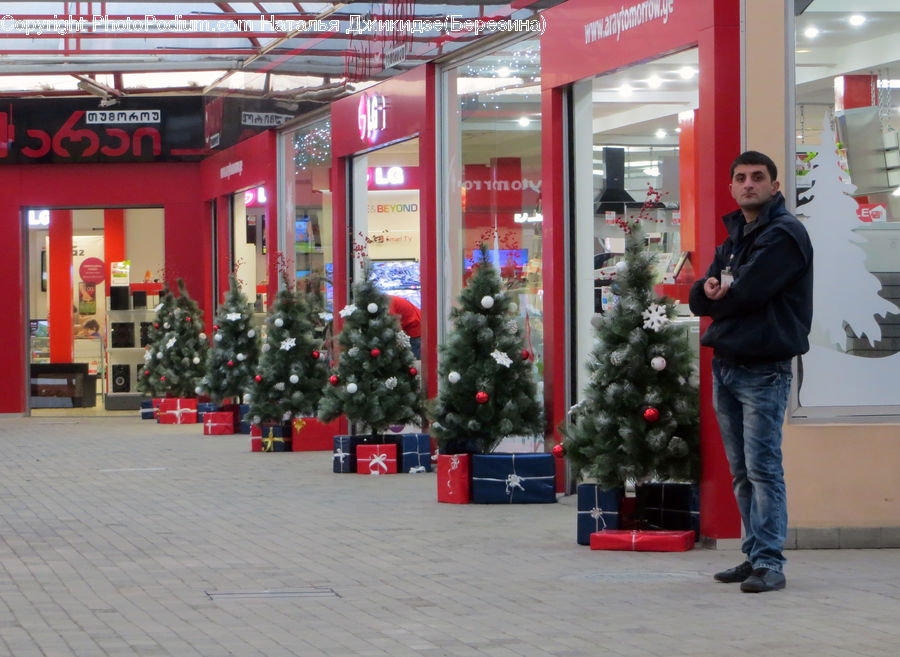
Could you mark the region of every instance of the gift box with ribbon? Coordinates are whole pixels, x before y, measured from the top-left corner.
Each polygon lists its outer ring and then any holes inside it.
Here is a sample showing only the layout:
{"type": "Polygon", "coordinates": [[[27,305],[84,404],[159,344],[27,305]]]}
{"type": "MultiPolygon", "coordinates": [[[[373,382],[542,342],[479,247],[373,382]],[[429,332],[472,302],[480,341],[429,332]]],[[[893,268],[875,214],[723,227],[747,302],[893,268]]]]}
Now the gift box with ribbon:
{"type": "Polygon", "coordinates": [[[355,436],[345,435],[333,435],[333,472],[338,473],[355,473],[357,469],[356,456],[355,451],[352,447],[352,440],[355,436]]]}
{"type": "Polygon", "coordinates": [[[197,400],[185,398],[168,398],[161,401],[159,409],[159,422],[162,424],[193,424],[197,423],[197,400]]]}
{"type": "Polygon", "coordinates": [[[204,423],[205,419],[205,414],[212,412],[222,412],[216,404],[209,402],[198,402],[197,407],[198,422],[204,423]]]}
{"type": "Polygon", "coordinates": [[[620,487],[605,490],[596,484],[580,484],[577,488],[577,543],[581,545],[589,545],[591,534],[606,529],[619,529],[619,515],[621,502],[624,496],[624,488],[620,487]]]}
{"type": "Polygon", "coordinates": [[[438,454],[437,465],[437,498],[440,503],[466,504],[470,503],[470,454],[438,454]]]}
{"type": "Polygon", "coordinates": [[[693,548],[695,540],[693,531],[639,530],[604,530],[590,534],[590,549],[595,550],[643,551],[661,551],[665,552],[686,551],[693,548]]]}
{"type": "Polygon", "coordinates": [[[203,428],[204,435],[230,435],[234,434],[233,417],[232,413],[227,411],[211,412],[208,411],[204,413],[203,428]]]}
{"type": "Polygon", "coordinates": [[[401,434],[400,457],[401,463],[398,470],[405,473],[431,472],[431,441],[429,435],[420,433],[413,433],[409,434],[401,434]]]}
{"type": "Polygon", "coordinates": [[[251,429],[251,451],[256,452],[278,452],[291,451],[291,441],[289,425],[277,424],[266,424],[261,426],[257,425],[253,425],[251,429]]]}
{"type": "Polygon", "coordinates": [[[333,448],[333,439],[340,430],[340,420],[335,420],[328,423],[322,423],[314,417],[299,417],[292,420],[292,451],[325,451],[333,448]]]}
{"type": "MultiPolygon", "coordinates": [[[[150,402],[151,406],[154,410],[154,417],[158,424],[160,421],[159,408],[164,398],[151,398],[150,402]]],[[[145,419],[143,416],[143,414],[141,419],[145,419]]]]}
{"type": "Polygon", "coordinates": [[[693,483],[650,482],[636,486],[636,512],[640,529],[665,530],[693,530],[699,537],[699,486],[693,483]]]}
{"type": "Polygon", "coordinates": [[[361,474],[370,475],[397,474],[397,446],[393,444],[359,444],[357,448],[357,473],[361,474]]]}
{"type": "Polygon", "coordinates": [[[553,454],[473,454],[471,459],[472,481],[472,503],[549,503],[556,502],[556,493],[555,489],[556,469],[553,454]]]}
{"type": "Polygon", "coordinates": [[[140,403],[141,420],[155,420],[157,416],[157,408],[153,404],[153,400],[142,400],[140,403]]]}

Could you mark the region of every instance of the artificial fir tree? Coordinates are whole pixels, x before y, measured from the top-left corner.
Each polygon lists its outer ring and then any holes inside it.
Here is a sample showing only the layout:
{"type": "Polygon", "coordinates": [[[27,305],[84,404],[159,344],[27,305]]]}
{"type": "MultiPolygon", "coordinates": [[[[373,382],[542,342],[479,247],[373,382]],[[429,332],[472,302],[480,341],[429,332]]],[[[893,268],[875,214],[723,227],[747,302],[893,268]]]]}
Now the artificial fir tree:
{"type": "Polygon", "coordinates": [[[221,403],[227,399],[236,397],[241,398],[249,389],[258,364],[258,338],[252,325],[253,309],[241,291],[236,275],[232,273],[229,279],[229,289],[225,297],[224,303],[219,309],[213,328],[213,341],[206,360],[205,373],[198,387],[198,393],[206,394],[216,403],[221,403]]]}
{"type": "Polygon", "coordinates": [[[145,366],[138,384],[144,384],[141,389],[151,391],[155,394],[167,394],[174,397],[190,397],[195,395],[197,386],[203,375],[203,369],[208,348],[207,338],[203,332],[202,313],[196,303],[188,294],[183,280],[178,278],[180,296],[172,302],[168,293],[157,308],[157,317],[152,330],[160,332],[145,353],[145,366]]]}
{"type": "Polygon", "coordinates": [[[249,415],[255,424],[288,421],[293,417],[314,416],[329,373],[328,358],[320,339],[314,336],[317,322],[317,313],[321,310],[322,304],[317,280],[311,279],[304,290],[298,290],[285,277],[285,287],[278,293],[271,313],[266,320],[266,337],[257,369],[251,385],[249,415]]]}
{"type": "Polygon", "coordinates": [[[496,268],[489,263],[486,247],[481,244],[482,256],[451,314],[453,329],[440,350],[439,374],[442,384],[439,393],[430,410],[432,436],[436,437],[443,453],[462,451],[489,453],[507,435],[531,435],[543,433],[544,418],[532,372],[532,355],[526,348],[515,318],[515,306],[501,287],[501,280],[496,268]]]}
{"type": "Polygon", "coordinates": [[[588,366],[591,376],[584,400],[570,413],[570,424],[565,429],[564,451],[577,472],[586,474],[608,488],[622,485],[628,480],[639,482],[654,478],[666,480],[696,481],[699,473],[699,430],[698,393],[692,370],[692,357],[685,332],[669,320],[675,313],[673,302],[654,293],[653,255],[645,246],[638,220],[631,223],[622,222],[627,233],[624,261],[618,264],[613,290],[618,297],[616,305],[600,317],[597,326],[597,340],[588,366]]]}
{"type": "Polygon", "coordinates": [[[401,329],[397,317],[389,313],[389,299],[378,291],[366,265],[363,280],[353,285],[353,302],[339,312],[345,321],[338,337],[340,355],[337,371],[329,378],[320,405],[319,420],[328,422],[344,413],[351,422],[363,423],[377,437],[391,425],[412,423],[421,424],[423,412],[419,379],[408,337],[401,329]]]}
{"type": "Polygon", "coordinates": [[[156,317],[148,329],[147,338],[147,344],[145,348],[143,369],[138,372],[137,385],[138,390],[154,397],[162,396],[167,390],[166,380],[161,370],[162,359],[161,357],[166,341],[168,318],[172,316],[175,308],[175,298],[166,284],[161,291],[159,297],[160,302],[155,309],[156,317]]]}

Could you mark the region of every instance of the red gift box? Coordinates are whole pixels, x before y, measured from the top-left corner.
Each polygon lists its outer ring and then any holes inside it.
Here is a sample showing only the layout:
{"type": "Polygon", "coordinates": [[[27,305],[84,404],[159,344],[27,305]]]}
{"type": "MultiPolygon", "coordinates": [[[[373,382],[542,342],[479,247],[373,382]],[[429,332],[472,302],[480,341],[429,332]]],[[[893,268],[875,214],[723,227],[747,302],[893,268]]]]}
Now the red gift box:
{"type": "Polygon", "coordinates": [[[293,418],[292,427],[292,451],[333,451],[333,437],[341,433],[338,419],[328,423],[323,423],[312,417],[293,418]]]}
{"type": "Polygon", "coordinates": [[[361,444],[357,446],[357,473],[368,475],[397,474],[397,446],[394,444],[377,444],[371,445],[361,444]]]}
{"type": "Polygon", "coordinates": [[[262,440],[261,436],[255,436],[251,435],[250,440],[251,452],[262,452],[262,440]]]}
{"type": "Polygon", "coordinates": [[[590,549],[595,550],[651,551],[666,552],[686,551],[693,548],[695,539],[694,531],[638,530],[604,530],[590,534],[590,549]]]}
{"type": "Polygon", "coordinates": [[[449,455],[439,454],[437,464],[437,496],[438,502],[461,504],[468,504],[470,500],[470,456],[466,454],[455,454],[449,455]]]}
{"type": "Polygon", "coordinates": [[[204,435],[230,435],[234,434],[233,415],[231,412],[207,412],[204,414],[203,431],[204,435]]]}
{"type": "Polygon", "coordinates": [[[197,400],[185,398],[171,398],[162,400],[159,407],[159,423],[164,424],[193,424],[197,423],[197,400]]]}

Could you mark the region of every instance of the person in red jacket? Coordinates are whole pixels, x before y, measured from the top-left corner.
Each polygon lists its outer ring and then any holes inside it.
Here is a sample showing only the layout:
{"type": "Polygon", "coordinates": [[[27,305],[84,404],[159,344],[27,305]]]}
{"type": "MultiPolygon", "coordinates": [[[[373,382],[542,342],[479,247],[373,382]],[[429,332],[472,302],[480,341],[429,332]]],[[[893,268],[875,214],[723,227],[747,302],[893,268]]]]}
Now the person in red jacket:
{"type": "Polygon", "coordinates": [[[395,296],[389,296],[390,300],[389,311],[390,313],[398,316],[403,331],[409,336],[411,348],[416,359],[421,359],[421,317],[419,309],[413,304],[404,298],[395,296]]]}

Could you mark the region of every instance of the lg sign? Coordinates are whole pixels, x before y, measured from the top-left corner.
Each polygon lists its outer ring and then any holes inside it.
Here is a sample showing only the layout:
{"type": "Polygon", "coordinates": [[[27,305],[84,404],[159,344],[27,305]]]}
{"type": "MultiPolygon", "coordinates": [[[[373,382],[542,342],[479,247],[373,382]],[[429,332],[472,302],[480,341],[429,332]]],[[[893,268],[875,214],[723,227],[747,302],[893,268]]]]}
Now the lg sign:
{"type": "Polygon", "coordinates": [[[384,130],[386,126],[386,101],[383,95],[375,93],[371,94],[365,92],[360,99],[358,110],[358,124],[360,139],[367,143],[371,143],[375,142],[380,131],[384,130]]]}

